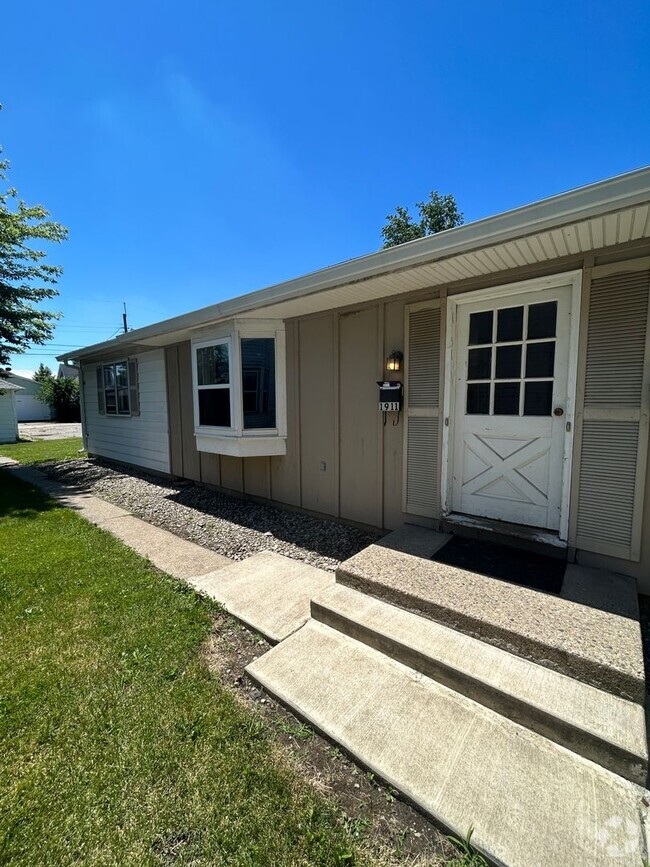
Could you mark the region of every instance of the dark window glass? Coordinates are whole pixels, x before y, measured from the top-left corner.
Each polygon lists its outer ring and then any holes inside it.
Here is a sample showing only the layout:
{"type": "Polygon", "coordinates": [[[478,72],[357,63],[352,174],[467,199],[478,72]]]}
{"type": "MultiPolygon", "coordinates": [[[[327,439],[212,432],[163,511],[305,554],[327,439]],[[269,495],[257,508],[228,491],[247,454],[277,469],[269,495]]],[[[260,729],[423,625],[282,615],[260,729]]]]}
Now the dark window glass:
{"type": "Polygon", "coordinates": [[[130,410],[129,403],[129,393],[128,389],[119,388],[117,391],[117,408],[119,414],[129,414],[130,410]]]}
{"type": "Polygon", "coordinates": [[[529,381],[525,384],[524,407],[524,415],[529,416],[550,416],[552,407],[553,382],[549,381],[541,382],[529,381]]]}
{"type": "Polygon", "coordinates": [[[489,414],[490,406],[490,383],[481,383],[479,384],[468,384],[467,389],[467,401],[466,410],[467,414],[489,414]]]}
{"type": "Polygon", "coordinates": [[[103,367],[104,377],[104,382],[105,388],[115,388],[115,369],[113,365],[103,367]]]}
{"type": "Polygon", "coordinates": [[[526,370],[525,374],[527,378],[553,377],[554,371],[555,341],[548,342],[528,344],[526,356],[526,370]]]}
{"type": "Polygon", "coordinates": [[[494,411],[494,415],[519,415],[519,404],[520,382],[515,383],[503,382],[495,384],[494,411]]]}
{"type": "Polygon", "coordinates": [[[105,410],[107,414],[117,414],[117,404],[116,393],[114,388],[105,390],[105,410]]]}
{"type": "Polygon", "coordinates": [[[197,371],[198,385],[229,384],[229,364],[228,347],[226,343],[197,349],[197,371]]]}
{"type": "Polygon", "coordinates": [[[485,379],[491,379],[491,356],[492,352],[491,348],[482,348],[480,349],[470,349],[468,355],[468,380],[485,379]]]}
{"type": "Polygon", "coordinates": [[[555,301],[536,304],[530,304],[528,314],[528,330],[527,335],[528,339],[538,339],[556,336],[556,327],[557,301],[555,301]]]}
{"type": "Polygon", "coordinates": [[[492,343],[493,321],[493,311],[485,311],[470,314],[469,341],[469,345],[492,343]]]}
{"type": "Polygon", "coordinates": [[[244,429],[263,429],[276,427],[275,361],[275,342],[273,338],[247,338],[241,340],[242,378],[242,396],[244,423],[244,429]]]}
{"type": "Polygon", "coordinates": [[[523,331],[523,306],[510,308],[500,309],[497,315],[497,342],[504,342],[521,340],[523,331]]]}
{"type": "Polygon", "coordinates": [[[220,389],[203,389],[198,391],[199,409],[199,421],[201,425],[221,427],[231,427],[230,408],[230,388],[222,388],[220,389]]]}
{"type": "Polygon", "coordinates": [[[510,346],[501,346],[497,347],[496,365],[496,379],[508,379],[519,378],[521,375],[521,364],[522,346],[521,344],[510,346]]]}

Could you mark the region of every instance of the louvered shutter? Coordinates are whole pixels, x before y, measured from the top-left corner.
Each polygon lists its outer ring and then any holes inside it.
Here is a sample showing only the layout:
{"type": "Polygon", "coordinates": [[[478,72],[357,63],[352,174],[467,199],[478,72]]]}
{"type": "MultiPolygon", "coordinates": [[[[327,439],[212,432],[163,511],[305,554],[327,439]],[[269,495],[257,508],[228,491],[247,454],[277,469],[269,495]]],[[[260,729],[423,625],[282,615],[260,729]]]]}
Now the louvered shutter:
{"type": "Polygon", "coordinates": [[[408,514],[433,518],[440,515],[440,474],[439,470],[440,432],[441,312],[440,300],[413,305],[407,308],[406,339],[406,437],[403,510],[408,514]]]}
{"type": "Polygon", "coordinates": [[[103,377],[103,368],[101,364],[96,367],[97,396],[98,402],[98,410],[99,414],[105,414],[105,395],[103,377]]]}
{"type": "Polygon", "coordinates": [[[593,269],[588,304],[584,405],[580,454],[576,527],[576,547],[629,560],[639,560],[650,410],[650,260],[638,260],[632,263],[604,266],[593,269]]]}
{"type": "Polygon", "coordinates": [[[139,395],[138,366],[137,359],[129,359],[128,364],[129,392],[130,406],[130,412],[131,416],[137,416],[140,414],[139,395]]]}

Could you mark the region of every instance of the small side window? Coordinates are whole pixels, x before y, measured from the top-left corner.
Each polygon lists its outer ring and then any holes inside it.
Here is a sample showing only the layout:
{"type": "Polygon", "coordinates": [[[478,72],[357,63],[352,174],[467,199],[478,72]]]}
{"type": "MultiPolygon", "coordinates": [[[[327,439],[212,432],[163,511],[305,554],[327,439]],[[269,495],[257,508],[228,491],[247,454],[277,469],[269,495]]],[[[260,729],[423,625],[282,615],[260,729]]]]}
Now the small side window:
{"type": "Polygon", "coordinates": [[[131,364],[124,361],[102,365],[97,368],[98,404],[98,410],[100,414],[123,416],[131,415],[133,387],[135,385],[137,403],[137,376],[134,384],[130,382],[130,370],[131,364]]]}

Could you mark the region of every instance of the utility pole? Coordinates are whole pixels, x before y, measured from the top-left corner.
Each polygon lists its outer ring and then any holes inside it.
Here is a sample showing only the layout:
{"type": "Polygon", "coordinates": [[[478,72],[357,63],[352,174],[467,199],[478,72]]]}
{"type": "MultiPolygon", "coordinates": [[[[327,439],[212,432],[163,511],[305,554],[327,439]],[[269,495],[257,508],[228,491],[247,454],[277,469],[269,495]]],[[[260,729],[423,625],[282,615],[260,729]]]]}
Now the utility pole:
{"type": "Polygon", "coordinates": [[[123,302],[123,312],[122,316],[123,320],[123,327],[124,333],[128,333],[127,319],[127,315],[126,304],[127,303],[123,302]]]}

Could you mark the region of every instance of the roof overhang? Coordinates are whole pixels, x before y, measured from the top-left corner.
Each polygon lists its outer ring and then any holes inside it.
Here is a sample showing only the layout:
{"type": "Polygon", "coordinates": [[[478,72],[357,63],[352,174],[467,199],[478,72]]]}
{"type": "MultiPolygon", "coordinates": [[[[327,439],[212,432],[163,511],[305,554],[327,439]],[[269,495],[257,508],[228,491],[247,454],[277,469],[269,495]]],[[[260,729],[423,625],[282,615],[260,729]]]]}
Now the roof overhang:
{"type": "Polygon", "coordinates": [[[116,338],[57,356],[58,361],[83,359],[116,351],[132,351],[162,346],[189,338],[195,329],[231,318],[290,318],[495,273],[650,237],[650,166],[614,178],[583,187],[519,208],[395,247],[389,248],[135,330],[116,338]]]}

